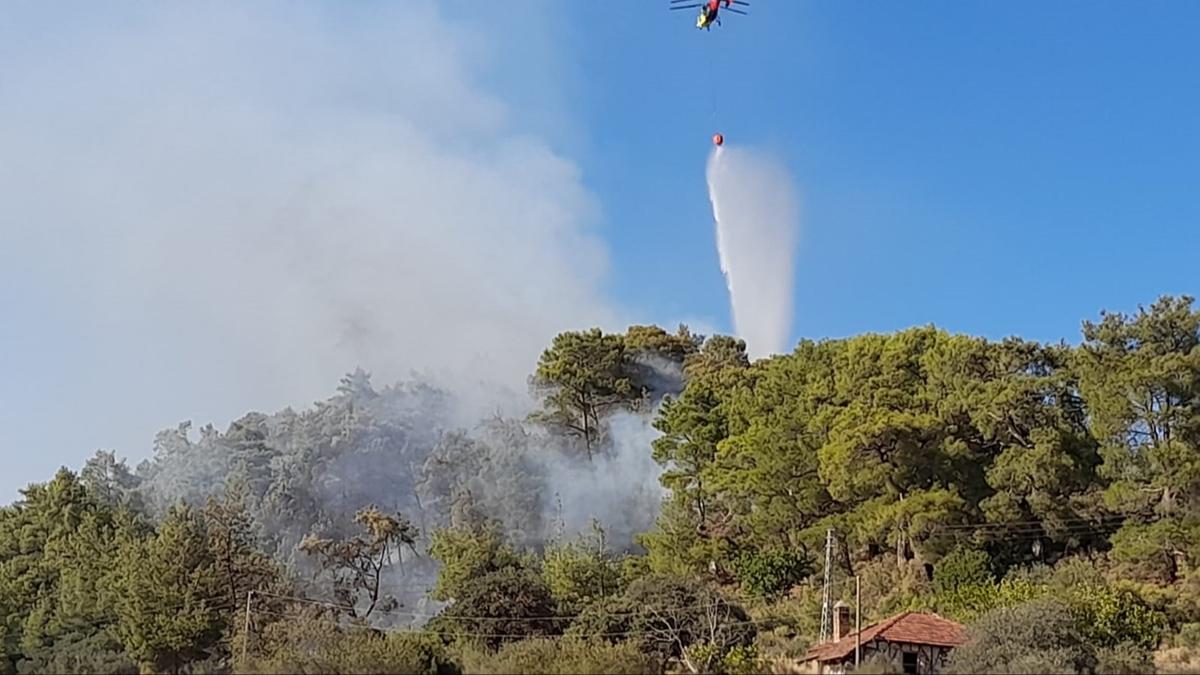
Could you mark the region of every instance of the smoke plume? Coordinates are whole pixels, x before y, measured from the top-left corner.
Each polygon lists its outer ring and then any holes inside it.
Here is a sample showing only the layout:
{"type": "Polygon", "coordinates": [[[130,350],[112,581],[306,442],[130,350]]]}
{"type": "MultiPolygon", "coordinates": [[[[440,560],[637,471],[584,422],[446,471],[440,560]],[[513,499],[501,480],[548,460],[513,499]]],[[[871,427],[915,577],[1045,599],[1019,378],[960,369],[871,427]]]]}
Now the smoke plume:
{"type": "Polygon", "coordinates": [[[715,149],[708,160],[707,179],[716,227],[720,263],[730,294],[735,331],[745,342],[751,359],[787,352],[792,315],[793,259],[798,230],[798,201],[786,169],[776,161],[755,151],[723,146],[715,149]]]}
{"type": "Polygon", "coordinates": [[[49,4],[23,3],[0,15],[0,281],[4,317],[0,422],[7,446],[39,450],[9,466],[0,488],[7,491],[79,461],[98,446],[145,457],[156,429],[186,419],[226,422],[248,410],[303,406],[324,397],[340,376],[360,365],[385,384],[417,373],[454,391],[465,422],[483,412],[519,415],[532,404],[521,394],[539,353],[559,331],[598,325],[611,330],[628,323],[602,290],[608,251],[592,231],[600,213],[575,164],[555,151],[517,106],[553,128],[560,82],[537,65],[561,60],[545,43],[556,7],[547,1],[523,13],[521,38],[468,23],[509,8],[471,7],[470,19],[453,19],[440,2],[418,1],[344,5],[218,2],[199,5],[120,2],[73,8],[66,19],[49,4]],[[516,102],[495,90],[514,69],[529,81],[516,102]]]}

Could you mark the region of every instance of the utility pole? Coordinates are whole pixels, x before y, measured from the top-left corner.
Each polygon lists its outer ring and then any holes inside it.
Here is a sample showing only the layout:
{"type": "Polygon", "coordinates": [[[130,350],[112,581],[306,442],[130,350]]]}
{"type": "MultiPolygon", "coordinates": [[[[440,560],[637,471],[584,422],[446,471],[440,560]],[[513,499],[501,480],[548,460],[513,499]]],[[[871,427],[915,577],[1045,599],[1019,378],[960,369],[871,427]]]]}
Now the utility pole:
{"type": "Polygon", "coordinates": [[[855,664],[856,668],[860,664],[861,656],[861,599],[860,578],[856,574],[855,579],[855,664]]]}
{"type": "Polygon", "coordinates": [[[246,663],[248,645],[250,640],[251,601],[252,601],[253,590],[248,590],[247,595],[243,636],[242,657],[242,667],[245,667],[246,663]]]}
{"type": "Polygon", "coordinates": [[[822,606],[820,643],[828,640],[830,636],[832,604],[831,599],[831,579],[834,539],[834,530],[830,527],[827,532],[822,606]]]}

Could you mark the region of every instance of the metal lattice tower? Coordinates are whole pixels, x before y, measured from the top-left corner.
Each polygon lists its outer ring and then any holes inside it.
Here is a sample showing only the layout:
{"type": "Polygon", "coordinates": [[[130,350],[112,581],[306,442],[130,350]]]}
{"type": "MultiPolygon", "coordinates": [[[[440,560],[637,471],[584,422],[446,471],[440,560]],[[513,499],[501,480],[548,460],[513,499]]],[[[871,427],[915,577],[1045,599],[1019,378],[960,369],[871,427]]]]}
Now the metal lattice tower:
{"type": "Polygon", "coordinates": [[[831,527],[827,532],[825,559],[823,592],[821,616],[821,626],[820,643],[828,640],[831,632],[832,604],[831,598],[832,590],[832,577],[834,538],[834,531],[831,527]]]}

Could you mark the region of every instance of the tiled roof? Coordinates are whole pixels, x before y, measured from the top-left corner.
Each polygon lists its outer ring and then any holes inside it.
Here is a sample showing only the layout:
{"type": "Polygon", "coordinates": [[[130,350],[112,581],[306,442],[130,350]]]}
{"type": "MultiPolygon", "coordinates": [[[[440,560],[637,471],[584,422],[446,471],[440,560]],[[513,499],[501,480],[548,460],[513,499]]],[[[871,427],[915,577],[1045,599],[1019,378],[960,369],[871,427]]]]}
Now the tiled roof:
{"type": "MultiPolygon", "coordinates": [[[[936,615],[912,612],[904,612],[862,629],[861,644],[865,645],[873,640],[880,639],[890,642],[952,647],[959,646],[966,641],[964,626],[936,615]]],[[[844,658],[854,652],[856,640],[852,632],[838,641],[816,645],[807,652],[803,660],[829,661],[844,658]]]]}

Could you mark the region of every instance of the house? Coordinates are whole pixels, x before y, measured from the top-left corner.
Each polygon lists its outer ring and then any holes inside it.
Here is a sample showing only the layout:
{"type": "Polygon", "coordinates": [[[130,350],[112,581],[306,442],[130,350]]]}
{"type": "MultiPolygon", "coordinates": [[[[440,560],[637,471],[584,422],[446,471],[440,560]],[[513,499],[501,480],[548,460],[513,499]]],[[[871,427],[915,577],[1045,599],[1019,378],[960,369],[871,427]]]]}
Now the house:
{"type": "Polygon", "coordinates": [[[850,608],[843,601],[834,606],[832,640],[812,647],[800,661],[822,674],[843,674],[854,670],[856,645],[860,647],[861,663],[878,654],[884,654],[903,668],[903,672],[923,675],[938,673],[945,665],[951,651],[966,641],[965,626],[936,615],[916,612],[904,612],[863,628],[860,635],[854,634],[850,619],[850,608]]]}

